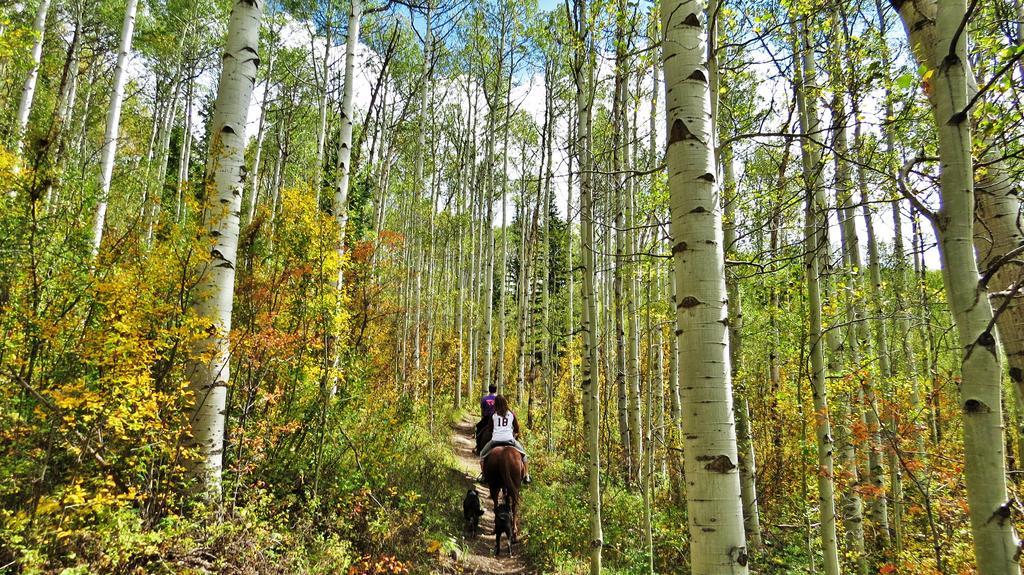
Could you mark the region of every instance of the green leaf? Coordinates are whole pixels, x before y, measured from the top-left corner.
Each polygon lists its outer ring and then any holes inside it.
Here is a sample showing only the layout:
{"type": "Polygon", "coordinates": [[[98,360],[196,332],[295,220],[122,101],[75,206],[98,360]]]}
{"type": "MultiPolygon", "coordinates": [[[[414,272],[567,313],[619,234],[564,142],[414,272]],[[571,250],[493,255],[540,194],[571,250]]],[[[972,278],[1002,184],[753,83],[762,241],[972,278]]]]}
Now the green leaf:
{"type": "Polygon", "coordinates": [[[898,87],[902,89],[908,89],[914,84],[915,78],[912,74],[907,73],[898,77],[895,82],[898,87]]]}

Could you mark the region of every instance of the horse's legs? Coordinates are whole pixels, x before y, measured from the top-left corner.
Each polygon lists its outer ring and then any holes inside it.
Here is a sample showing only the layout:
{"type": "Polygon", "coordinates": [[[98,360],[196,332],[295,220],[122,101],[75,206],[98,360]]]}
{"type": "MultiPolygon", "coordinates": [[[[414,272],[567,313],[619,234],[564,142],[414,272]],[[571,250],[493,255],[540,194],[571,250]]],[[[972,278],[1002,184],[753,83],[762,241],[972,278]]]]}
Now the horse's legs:
{"type": "Polygon", "coordinates": [[[518,543],[518,521],[519,517],[518,508],[518,501],[513,500],[510,507],[512,515],[512,523],[511,527],[512,531],[510,535],[510,555],[511,553],[511,544],[518,543]]]}

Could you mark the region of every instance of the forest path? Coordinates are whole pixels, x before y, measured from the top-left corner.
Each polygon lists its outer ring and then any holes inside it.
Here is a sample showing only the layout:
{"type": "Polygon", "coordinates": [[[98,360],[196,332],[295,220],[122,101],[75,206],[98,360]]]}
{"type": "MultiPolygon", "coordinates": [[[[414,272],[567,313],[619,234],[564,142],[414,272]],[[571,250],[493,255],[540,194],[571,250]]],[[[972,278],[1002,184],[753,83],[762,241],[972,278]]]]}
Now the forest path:
{"type": "Polygon", "coordinates": [[[513,557],[507,557],[506,539],[502,537],[502,557],[494,557],[494,516],[492,503],[486,486],[476,483],[475,479],[480,472],[479,458],[473,454],[474,442],[473,438],[476,421],[471,414],[465,414],[452,428],[451,441],[453,450],[456,457],[458,471],[463,475],[464,491],[474,487],[480,497],[485,513],[481,518],[476,536],[471,536],[463,532],[466,554],[458,560],[465,573],[487,575],[525,575],[533,572],[521,555],[521,542],[513,547],[513,557]]]}

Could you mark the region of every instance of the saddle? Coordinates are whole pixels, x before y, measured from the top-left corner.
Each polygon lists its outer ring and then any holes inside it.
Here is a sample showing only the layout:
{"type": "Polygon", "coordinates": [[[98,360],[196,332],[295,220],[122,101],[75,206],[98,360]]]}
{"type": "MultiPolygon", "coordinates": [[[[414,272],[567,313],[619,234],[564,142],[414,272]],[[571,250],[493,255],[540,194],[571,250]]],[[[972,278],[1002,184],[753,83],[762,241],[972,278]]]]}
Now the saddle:
{"type": "Polygon", "coordinates": [[[490,456],[494,449],[498,447],[513,447],[516,445],[512,442],[508,441],[496,441],[492,446],[490,451],[484,459],[490,456]]]}

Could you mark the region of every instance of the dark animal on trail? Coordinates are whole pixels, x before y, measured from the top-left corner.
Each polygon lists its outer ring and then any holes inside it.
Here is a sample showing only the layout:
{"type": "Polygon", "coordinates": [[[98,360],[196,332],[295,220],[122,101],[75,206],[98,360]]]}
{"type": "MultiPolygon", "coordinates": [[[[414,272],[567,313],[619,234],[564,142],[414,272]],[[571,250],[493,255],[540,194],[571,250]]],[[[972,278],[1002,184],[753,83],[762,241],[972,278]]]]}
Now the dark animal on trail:
{"type": "Polygon", "coordinates": [[[473,536],[477,535],[479,519],[484,513],[479,496],[475,490],[471,488],[468,491],[463,501],[463,515],[466,525],[466,530],[473,536]]]}
{"type": "MultiPolygon", "coordinates": [[[[485,482],[488,486],[490,498],[497,514],[499,495],[503,495],[504,504],[508,507],[510,515],[510,525],[509,536],[512,543],[516,541],[518,529],[518,512],[521,484],[524,473],[524,468],[521,454],[515,447],[507,446],[499,446],[492,449],[484,461],[483,469],[485,482]]],[[[498,531],[496,518],[496,532],[498,531]]]]}
{"type": "Polygon", "coordinates": [[[500,543],[502,534],[506,534],[508,542],[507,545],[510,558],[512,554],[512,546],[516,541],[514,526],[514,518],[513,513],[509,504],[506,502],[495,508],[495,527],[494,531],[495,537],[495,555],[500,557],[501,547],[500,543]]]}

